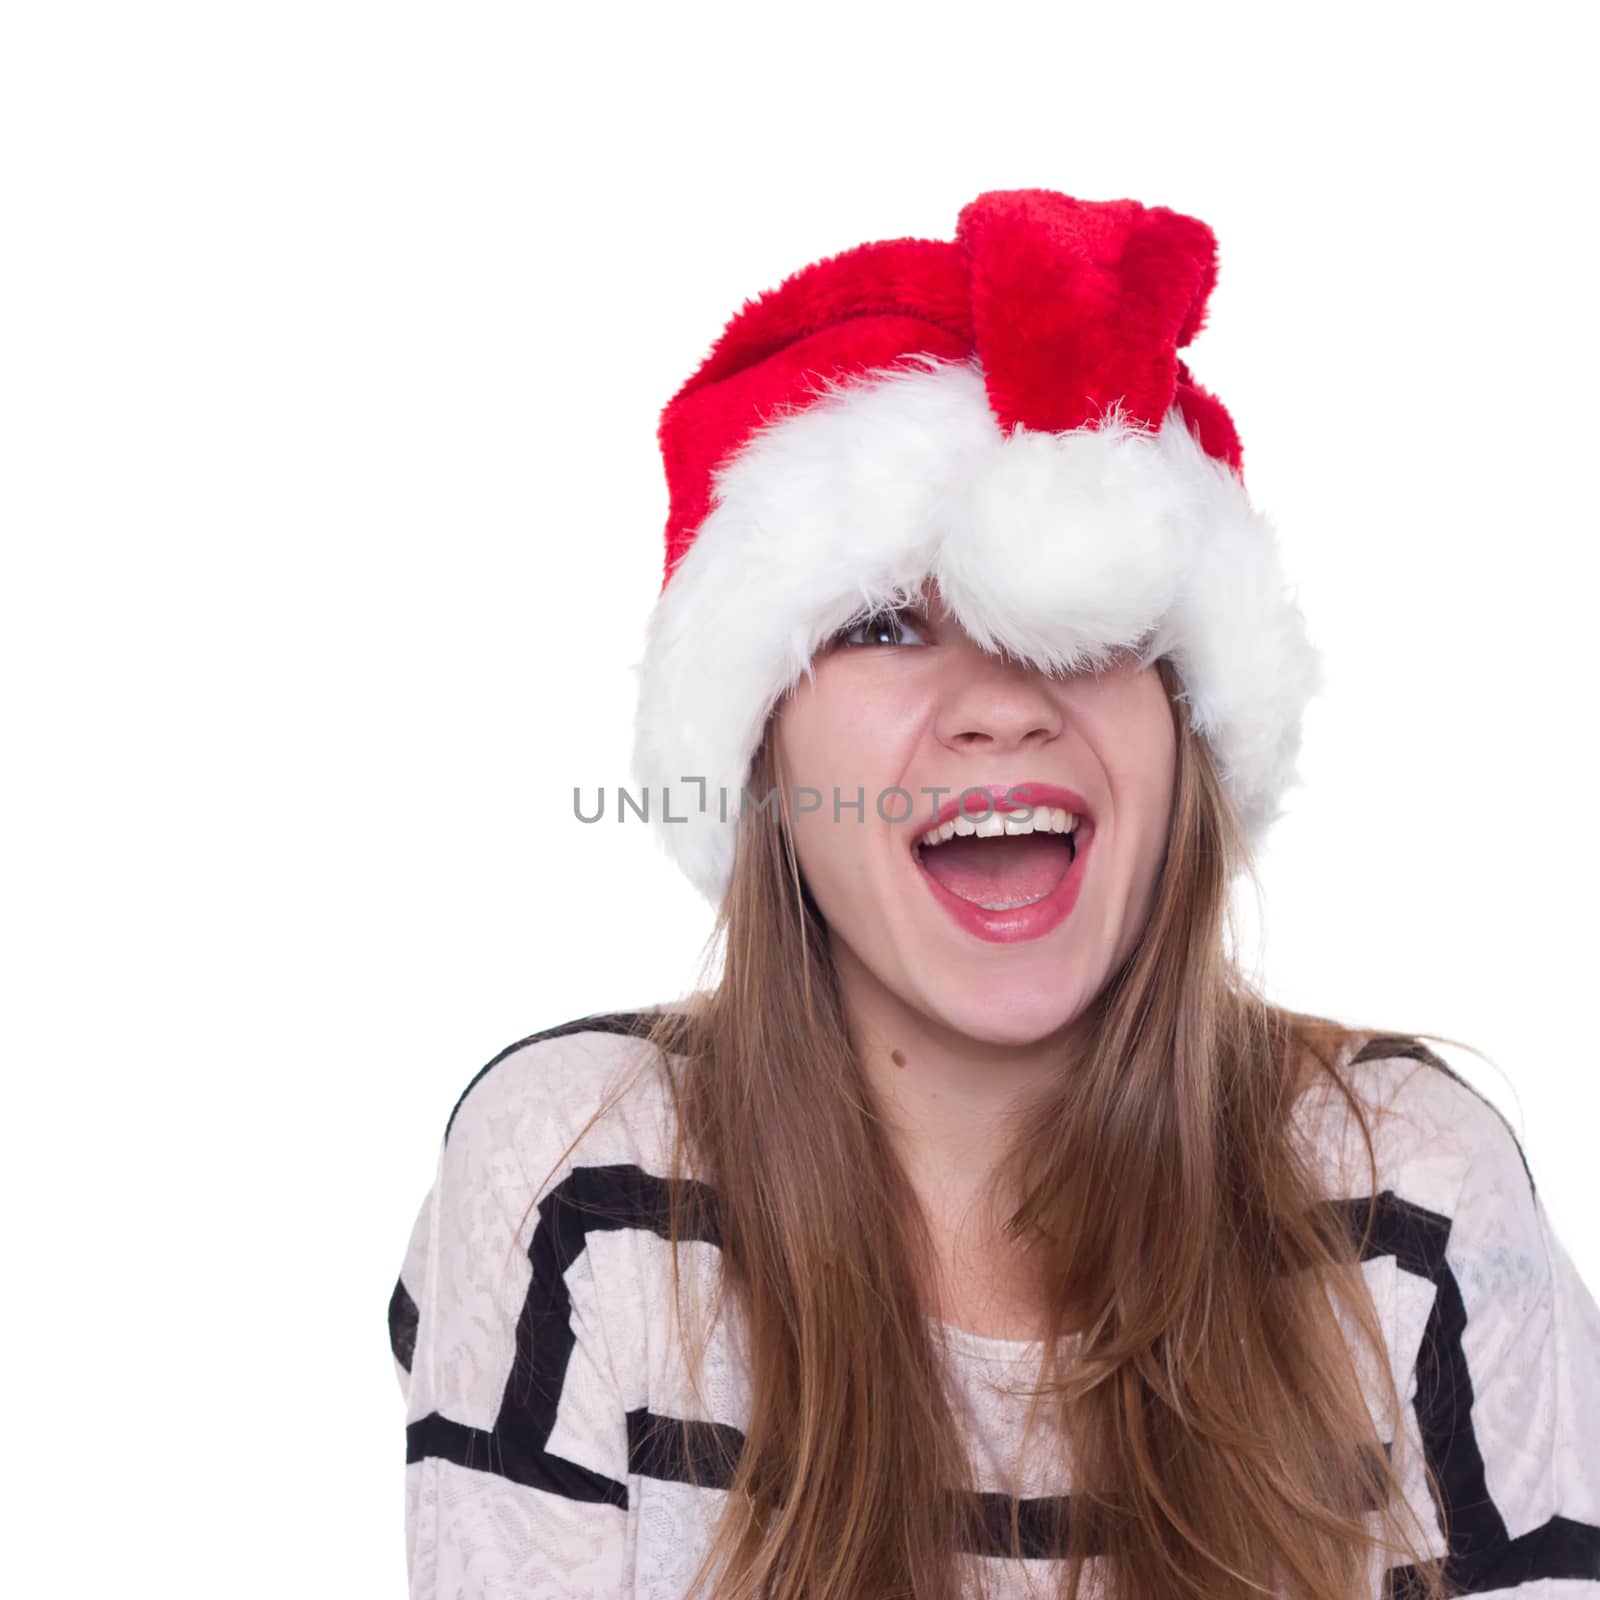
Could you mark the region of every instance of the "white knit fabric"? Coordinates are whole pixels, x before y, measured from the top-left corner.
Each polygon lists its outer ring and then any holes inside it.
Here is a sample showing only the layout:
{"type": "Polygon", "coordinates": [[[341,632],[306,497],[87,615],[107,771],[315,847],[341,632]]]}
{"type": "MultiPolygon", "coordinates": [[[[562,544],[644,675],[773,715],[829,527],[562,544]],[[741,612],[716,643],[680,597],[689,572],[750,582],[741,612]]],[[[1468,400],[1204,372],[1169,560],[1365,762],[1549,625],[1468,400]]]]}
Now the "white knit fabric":
{"type": "MultiPolygon", "coordinates": [[[[471,1082],[453,1115],[408,1245],[390,1309],[391,1341],[407,1422],[406,1545],[411,1600],[622,1600],[681,1600],[724,1496],[674,1479],[630,1444],[629,1415],[712,1420],[743,1431],[749,1396],[736,1317],[726,1310],[712,1335],[702,1404],[689,1389],[671,1319],[669,1247],[647,1223],[652,1182],[668,1170],[668,1097],[653,1067],[557,1166],[559,1154],[644,1047],[621,1019],[582,1019],[511,1046],[471,1082]]],[[[1350,1067],[1351,1080],[1384,1116],[1377,1125],[1378,1192],[1387,1192],[1384,1229],[1363,1267],[1387,1331],[1389,1356],[1407,1411],[1394,1454],[1425,1527],[1439,1527],[1420,1472],[1426,1448],[1454,1503],[1458,1539],[1477,1543],[1464,1592],[1543,1600],[1600,1599],[1600,1311],[1553,1229],[1510,1130],[1488,1103],[1437,1066],[1395,1055],[1350,1067]],[[1419,1413],[1433,1417],[1427,1445],[1419,1413]]],[[[980,1487],[1027,1497],[1070,1493],[1070,1482],[1015,1452],[1024,1402],[1005,1393],[1006,1374],[1027,1370],[1030,1347],[931,1324],[942,1331],[980,1487]]],[[[1364,1145],[1338,1095],[1322,1085],[1303,1096],[1296,1112],[1316,1151],[1330,1198],[1368,1195],[1364,1145]]],[[[1058,1560],[960,1556],[971,1593],[981,1572],[994,1596],[1042,1594],[1058,1560]]],[[[704,1298],[715,1282],[716,1247],[697,1242],[686,1257],[704,1298]]]]}

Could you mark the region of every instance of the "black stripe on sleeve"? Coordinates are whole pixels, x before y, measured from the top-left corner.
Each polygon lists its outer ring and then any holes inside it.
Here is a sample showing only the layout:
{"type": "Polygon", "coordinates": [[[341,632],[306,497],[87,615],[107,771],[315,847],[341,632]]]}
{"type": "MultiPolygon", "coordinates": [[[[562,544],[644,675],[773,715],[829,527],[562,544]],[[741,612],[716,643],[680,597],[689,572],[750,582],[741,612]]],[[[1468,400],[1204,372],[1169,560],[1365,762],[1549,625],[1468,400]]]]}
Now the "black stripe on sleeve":
{"type": "Polygon", "coordinates": [[[498,1424],[488,1432],[455,1422],[435,1412],[406,1426],[407,1464],[431,1457],[447,1460],[463,1467],[485,1472],[574,1501],[612,1504],[626,1510],[629,1498],[626,1485],[551,1453],[540,1444],[498,1424]]]}
{"type": "MultiPolygon", "coordinates": [[[[1393,1255],[1399,1268],[1433,1283],[1436,1295],[1418,1347],[1414,1409],[1424,1456],[1438,1481],[1437,1508],[1447,1533],[1444,1573],[1450,1593],[1461,1597],[1542,1579],[1600,1578],[1600,1528],[1559,1516],[1514,1539],[1489,1492],[1482,1451],[1472,1422],[1474,1388],[1462,1341],[1467,1319],[1460,1288],[1446,1256],[1452,1219],[1383,1192],[1377,1198],[1371,1232],[1362,1259],[1393,1255]]],[[[1386,1600],[1413,1600],[1423,1589],[1415,1567],[1390,1568],[1383,1583],[1386,1600]]],[[[1366,1228],[1369,1200],[1334,1201],[1356,1240],[1366,1228]]]]}
{"type": "MultiPolygon", "coordinates": [[[[541,1200],[528,1252],[532,1273],[517,1323],[513,1359],[494,1426],[488,1431],[468,1428],[433,1413],[407,1426],[407,1462],[437,1456],[566,1497],[628,1506],[627,1485],[581,1468],[548,1450],[575,1341],[566,1273],[586,1246],[591,1232],[632,1228],[668,1236],[668,1183],[632,1164],[576,1168],[541,1200]]],[[[680,1481],[684,1462],[670,1447],[678,1419],[656,1418],[645,1412],[626,1419],[631,1455],[668,1470],[649,1473],[680,1481]],[[659,1442],[643,1456],[640,1441],[654,1432],[659,1442]]],[[[716,1245],[714,1210],[708,1205],[702,1239],[716,1245]]],[[[642,1473],[642,1461],[630,1460],[630,1473],[642,1473]]]]}
{"type": "Polygon", "coordinates": [[[397,1277],[388,1308],[388,1324],[392,1354],[407,1374],[411,1371],[418,1331],[419,1315],[417,1304],[409,1292],[402,1278],[397,1277]]]}

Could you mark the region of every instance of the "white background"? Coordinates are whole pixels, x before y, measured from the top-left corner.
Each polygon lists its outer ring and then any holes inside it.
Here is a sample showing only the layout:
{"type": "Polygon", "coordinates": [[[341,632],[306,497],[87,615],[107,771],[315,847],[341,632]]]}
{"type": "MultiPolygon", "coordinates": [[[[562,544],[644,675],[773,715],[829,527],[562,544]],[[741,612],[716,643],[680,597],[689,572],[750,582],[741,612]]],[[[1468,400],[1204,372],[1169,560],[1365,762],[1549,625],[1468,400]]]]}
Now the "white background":
{"type": "Polygon", "coordinates": [[[625,783],[640,628],[659,585],[666,497],[654,432],[660,409],[740,303],[810,260],[873,237],[950,236],[960,206],[983,189],[1036,185],[1187,210],[1217,230],[1222,275],[1190,364],[1237,420],[1253,499],[1274,518],[1330,683],[1306,719],[1303,777],[1264,857],[1264,970],[1274,998],[1386,1029],[1441,1032],[1487,1053],[1445,1052],[1512,1115],[1557,1228],[1598,1286],[1591,617],[1596,583],[1592,54],[1570,6],[1131,7],[730,7],[54,4],[11,8],[0,45],[3,605],[8,1279],[9,1554],[38,1594],[400,1595],[403,1426],[384,1313],[450,1105],[480,1064],[529,1031],[682,991],[710,914],[640,826],[585,829],[571,817],[572,786],[625,783]]]}

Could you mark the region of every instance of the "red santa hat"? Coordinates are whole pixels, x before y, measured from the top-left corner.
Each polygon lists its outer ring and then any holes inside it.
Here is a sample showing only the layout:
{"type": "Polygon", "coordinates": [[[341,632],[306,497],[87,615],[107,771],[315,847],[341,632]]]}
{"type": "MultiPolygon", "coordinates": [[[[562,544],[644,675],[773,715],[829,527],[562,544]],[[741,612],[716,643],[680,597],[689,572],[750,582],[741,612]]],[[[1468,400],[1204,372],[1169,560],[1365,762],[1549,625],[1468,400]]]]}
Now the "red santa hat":
{"type": "Polygon", "coordinates": [[[953,242],[907,238],[868,243],[813,263],[742,307],[662,413],[659,434],[670,494],[665,571],[638,672],[632,777],[649,792],[652,823],[669,854],[713,903],[726,888],[748,769],[769,714],[831,635],[867,614],[903,604],[931,577],[958,624],[979,644],[1051,673],[1090,668],[1132,647],[1144,665],[1169,655],[1181,674],[1191,725],[1208,740],[1252,847],[1260,844],[1296,774],[1303,706],[1322,688],[1321,664],[1281,572],[1275,532],[1244,491],[1239,437],[1221,401],[1200,387],[1179,355],[1201,329],[1218,270],[1215,235],[1201,220],[1131,200],[1088,202],[1044,189],[984,192],[960,211],[953,242]]]}

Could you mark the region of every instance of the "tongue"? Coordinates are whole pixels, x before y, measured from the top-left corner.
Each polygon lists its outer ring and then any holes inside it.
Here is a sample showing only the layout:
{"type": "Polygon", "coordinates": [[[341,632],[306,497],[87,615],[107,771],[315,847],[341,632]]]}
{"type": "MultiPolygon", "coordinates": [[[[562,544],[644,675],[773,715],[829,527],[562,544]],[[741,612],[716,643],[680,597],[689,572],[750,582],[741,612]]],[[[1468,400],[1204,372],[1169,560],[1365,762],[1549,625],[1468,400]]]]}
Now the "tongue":
{"type": "Polygon", "coordinates": [[[1064,835],[1022,834],[987,838],[961,835],[920,851],[922,864],[943,887],[961,899],[977,903],[1024,903],[1044,896],[1061,882],[1071,863],[1070,847],[1064,835]]]}

